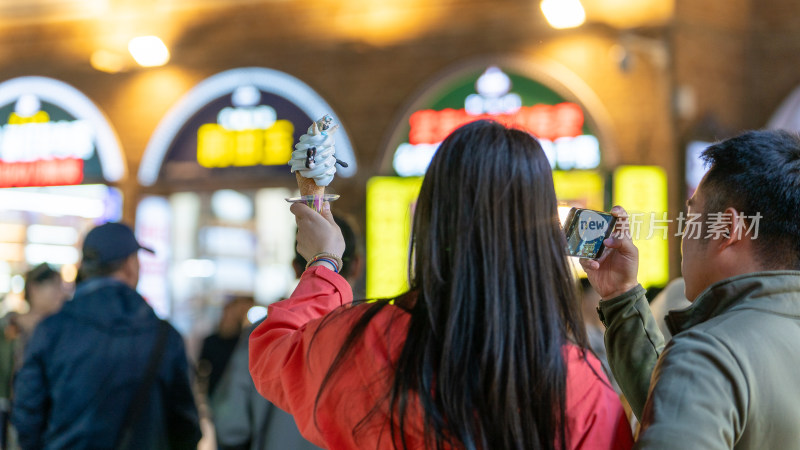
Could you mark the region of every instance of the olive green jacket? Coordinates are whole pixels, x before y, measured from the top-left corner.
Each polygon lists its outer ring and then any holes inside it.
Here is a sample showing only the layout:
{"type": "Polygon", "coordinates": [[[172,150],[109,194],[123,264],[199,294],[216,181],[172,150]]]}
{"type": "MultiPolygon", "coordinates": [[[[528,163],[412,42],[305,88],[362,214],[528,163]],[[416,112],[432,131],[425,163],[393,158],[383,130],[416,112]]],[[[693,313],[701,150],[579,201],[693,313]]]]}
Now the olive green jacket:
{"type": "Polygon", "coordinates": [[[800,449],[800,271],[770,271],[737,276],[714,284],[704,291],[689,308],[668,313],[667,323],[674,336],[666,347],[640,286],[618,297],[601,302],[598,311],[607,329],[605,338],[611,369],[642,426],[636,448],[683,449],[800,449]]]}

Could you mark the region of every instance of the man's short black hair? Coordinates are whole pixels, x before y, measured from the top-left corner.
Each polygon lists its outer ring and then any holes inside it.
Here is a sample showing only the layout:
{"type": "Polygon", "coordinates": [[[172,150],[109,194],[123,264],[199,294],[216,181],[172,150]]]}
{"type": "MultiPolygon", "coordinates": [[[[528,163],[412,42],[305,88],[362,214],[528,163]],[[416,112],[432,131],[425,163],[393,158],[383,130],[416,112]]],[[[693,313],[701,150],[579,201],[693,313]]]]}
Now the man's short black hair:
{"type": "Polygon", "coordinates": [[[119,270],[125,263],[128,257],[111,261],[103,261],[101,257],[96,252],[91,249],[84,249],[84,252],[75,282],[78,284],[92,278],[106,277],[110,276],[119,270]]]}
{"type": "MultiPolygon", "coordinates": [[[[357,274],[351,273],[353,267],[351,263],[357,251],[358,242],[354,231],[348,220],[338,215],[334,215],[334,220],[341,230],[345,243],[345,249],[342,258],[342,266],[340,273],[345,279],[357,274]]],[[[301,268],[305,267],[307,262],[296,250],[295,255],[295,263],[301,268]]]]}
{"type": "MultiPolygon", "coordinates": [[[[800,269],[800,135],[781,130],[763,130],[748,132],[711,146],[703,152],[702,157],[710,168],[703,182],[705,213],[721,212],[731,206],[749,218],[760,214],[756,244],[759,260],[766,269],[800,269]]],[[[747,225],[753,225],[749,219],[747,225]]]]}

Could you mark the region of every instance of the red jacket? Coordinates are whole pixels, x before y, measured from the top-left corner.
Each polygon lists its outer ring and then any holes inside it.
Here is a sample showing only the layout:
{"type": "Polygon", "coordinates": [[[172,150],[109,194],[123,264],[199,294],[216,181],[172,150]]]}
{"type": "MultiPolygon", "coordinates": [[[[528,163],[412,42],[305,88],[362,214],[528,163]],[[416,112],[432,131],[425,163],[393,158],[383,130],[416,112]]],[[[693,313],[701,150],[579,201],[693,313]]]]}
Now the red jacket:
{"type": "MultiPolygon", "coordinates": [[[[386,401],[392,367],[402,348],[410,316],[403,309],[390,305],[385,307],[369,322],[362,339],[358,341],[342,364],[334,379],[317,399],[321,384],[351,328],[364,309],[360,307],[339,309],[340,313],[323,316],[335,309],[352,302],[352,289],[342,277],[326,268],[317,266],[305,271],[297,288],[289,299],[270,305],[268,317],[250,336],[250,371],[258,391],[265,397],[294,416],[301,433],[313,443],[331,449],[359,449],[392,448],[386,401]],[[366,423],[361,422],[371,411],[375,412],[366,423]]],[[[631,432],[618,397],[609,386],[600,364],[590,353],[585,361],[576,346],[568,345],[565,350],[567,361],[567,408],[569,449],[629,449],[632,445],[631,432]]],[[[422,415],[418,405],[412,402],[410,410],[418,412],[419,421],[405,425],[407,448],[423,448],[422,415]]]]}

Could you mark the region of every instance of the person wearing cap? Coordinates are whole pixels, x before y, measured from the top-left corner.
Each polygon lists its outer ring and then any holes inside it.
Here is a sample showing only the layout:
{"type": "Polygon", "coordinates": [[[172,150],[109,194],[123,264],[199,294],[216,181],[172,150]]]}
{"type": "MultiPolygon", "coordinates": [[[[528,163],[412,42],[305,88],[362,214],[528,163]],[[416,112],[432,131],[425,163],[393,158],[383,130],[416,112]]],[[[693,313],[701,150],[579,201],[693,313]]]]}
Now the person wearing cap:
{"type": "Polygon", "coordinates": [[[190,385],[188,360],[180,334],[166,322],[159,319],[149,305],[135,290],[139,276],[138,250],[153,251],[139,244],[129,226],[119,223],[108,223],[94,228],[85,236],[75,295],[60,311],[41,322],[28,343],[23,363],[14,383],[15,401],[11,420],[18,433],[18,441],[23,449],[58,448],[139,448],[144,449],[195,448],[201,436],[197,410],[190,385]]]}

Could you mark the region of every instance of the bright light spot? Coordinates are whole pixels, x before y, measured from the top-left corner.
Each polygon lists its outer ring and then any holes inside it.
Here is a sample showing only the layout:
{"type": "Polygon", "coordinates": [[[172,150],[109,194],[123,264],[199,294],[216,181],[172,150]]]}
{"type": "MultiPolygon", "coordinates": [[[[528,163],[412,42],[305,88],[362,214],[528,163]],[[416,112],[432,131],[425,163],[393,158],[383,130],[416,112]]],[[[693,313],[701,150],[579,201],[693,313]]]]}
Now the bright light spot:
{"type": "Polygon", "coordinates": [[[12,190],[2,189],[0,193],[0,202],[5,210],[11,210],[37,212],[53,216],[76,216],[94,219],[103,216],[105,207],[102,199],[90,198],[83,198],[75,196],[54,194],[27,190],[12,190]]]}
{"type": "Polygon", "coordinates": [[[714,143],[702,141],[692,141],[687,145],[686,156],[686,181],[688,186],[692,192],[696,189],[708,169],[700,154],[714,143]]]}
{"type": "Polygon", "coordinates": [[[271,127],[277,121],[277,112],[273,107],[266,105],[251,107],[239,107],[235,108],[225,107],[219,112],[217,117],[218,123],[228,130],[245,130],[260,129],[265,130],[271,127]]]}
{"type": "Polygon", "coordinates": [[[24,289],[25,283],[24,277],[18,274],[11,277],[11,291],[18,294],[22,293],[24,289]]]}
{"type": "Polygon", "coordinates": [[[45,262],[56,265],[77,264],[79,257],[79,252],[75,247],[58,245],[30,244],[25,247],[25,257],[27,262],[32,265],[36,265],[45,262]]]}
{"type": "Polygon", "coordinates": [[[11,288],[11,269],[9,264],[5,261],[0,261],[0,293],[8,293],[11,288]]]}
{"type": "Polygon", "coordinates": [[[489,66],[486,70],[478,79],[476,83],[476,89],[479,94],[489,97],[499,97],[509,92],[511,87],[511,81],[509,77],[496,66],[489,66]]]}
{"type": "Polygon", "coordinates": [[[538,140],[544,152],[550,163],[552,169],[570,170],[573,169],[593,169],[599,167],[601,156],[599,146],[599,142],[595,136],[589,135],[579,135],[581,136],[557,138],[555,142],[544,139],[538,140]]]}
{"type": "Polygon", "coordinates": [[[557,205],[557,210],[560,222],[564,225],[568,215],[572,207],[564,205],[557,205]]]}
{"type": "Polygon", "coordinates": [[[420,144],[414,145],[407,143],[403,143],[398,146],[394,156],[393,167],[398,175],[404,177],[424,175],[440,143],[432,144],[420,144]]]}
{"type": "Polygon", "coordinates": [[[247,86],[240,86],[235,89],[232,95],[232,104],[237,107],[245,107],[257,105],[261,97],[260,91],[255,86],[249,85],[247,86]]]}
{"type": "Polygon", "coordinates": [[[75,228],[63,226],[35,225],[28,226],[27,235],[28,241],[32,243],[66,245],[74,245],[78,240],[78,234],[75,228]]]}
{"type": "Polygon", "coordinates": [[[556,156],[556,150],[553,142],[545,139],[539,139],[539,142],[550,164],[551,169],[555,169],[557,161],[556,156]]]}
{"type": "Polygon", "coordinates": [[[67,264],[62,266],[60,271],[62,278],[65,282],[70,283],[74,282],[77,276],[77,266],[73,264],[67,264]]]}
{"type": "Polygon", "coordinates": [[[247,318],[250,323],[255,323],[260,320],[267,316],[267,308],[263,306],[254,306],[249,309],[247,313],[247,318]]]}
{"type": "Polygon", "coordinates": [[[147,67],[152,67],[161,66],[167,63],[170,58],[170,54],[165,44],[156,36],[141,36],[131,39],[128,45],[128,49],[134,59],[140,66],[147,67]]]}
{"type": "Polygon", "coordinates": [[[250,220],[253,216],[253,202],[248,196],[234,190],[228,189],[216,191],[212,194],[211,201],[211,207],[214,215],[223,220],[234,222],[244,222],[250,220]]]}
{"type": "Polygon", "coordinates": [[[181,268],[183,275],[190,278],[207,278],[212,276],[216,271],[216,265],[214,261],[203,259],[190,259],[182,262],[181,268]]]}
{"type": "Polygon", "coordinates": [[[35,95],[31,94],[24,94],[19,97],[16,103],[15,108],[15,113],[21,117],[31,117],[40,110],[41,104],[39,100],[35,95]]]}
{"type": "Polygon", "coordinates": [[[94,69],[108,73],[116,73],[120,72],[126,68],[125,59],[120,54],[101,49],[93,52],[90,58],[90,63],[94,69]]]}
{"type": "Polygon", "coordinates": [[[11,278],[9,274],[5,273],[0,273],[0,293],[4,294],[9,292],[10,290],[10,286],[11,278]]]}
{"type": "Polygon", "coordinates": [[[554,28],[558,29],[573,28],[581,25],[585,22],[586,16],[585,11],[579,0],[542,0],[541,5],[541,9],[548,23],[554,28]]]}

